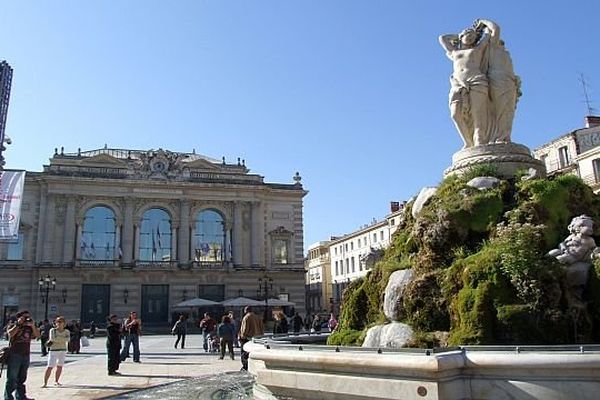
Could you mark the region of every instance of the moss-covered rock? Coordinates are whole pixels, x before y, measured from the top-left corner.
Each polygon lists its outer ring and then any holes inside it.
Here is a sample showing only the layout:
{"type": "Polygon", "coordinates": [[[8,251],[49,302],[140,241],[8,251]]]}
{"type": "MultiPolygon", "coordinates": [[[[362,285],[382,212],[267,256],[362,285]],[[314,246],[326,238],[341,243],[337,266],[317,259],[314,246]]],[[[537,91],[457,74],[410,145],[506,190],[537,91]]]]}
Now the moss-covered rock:
{"type": "Polygon", "coordinates": [[[460,177],[452,176],[443,181],[435,194],[414,219],[409,206],[389,248],[367,277],[351,284],[344,297],[340,321],[341,331],[333,335],[331,341],[347,344],[360,339],[367,327],[387,321],[382,311],[383,295],[389,276],[394,270],[412,268],[415,278],[404,290],[401,313],[403,322],[410,324],[416,330],[413,345],[434,344],[432,332],[449,331],[447,344],[467,344],[520,343],[551,344],[600,340],[600,263],[596,264],[590,274],[589,287],[585,294],[588,306],[576,309],[567,301],[564,286],[564,267],[545,254],[568,235],[567,225],[574,216],[587,214],[600,224],[600,200],[579,178],[572,176],[524,181],[502,181],[498,187],[481,191],[468,186],[466,182],[479,174],[493,176],[493,171],[484,170],[460,177]]]}

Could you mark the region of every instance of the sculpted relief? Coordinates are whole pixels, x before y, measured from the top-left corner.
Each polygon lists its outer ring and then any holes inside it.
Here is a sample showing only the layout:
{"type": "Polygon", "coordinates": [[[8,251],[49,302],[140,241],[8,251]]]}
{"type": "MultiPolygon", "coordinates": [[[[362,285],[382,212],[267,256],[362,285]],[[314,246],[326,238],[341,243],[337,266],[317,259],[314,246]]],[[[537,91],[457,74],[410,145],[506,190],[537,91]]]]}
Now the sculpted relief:
{"type": "Polygon", "coordinates": [[[465,148],[494,143],[507,143],[511,141],[512,126],[517,100],[520,95],[520,78],[514,74],[512,60],[500,36],[500,28],[495,22],[483,19],[475,20],[474,26],[466,29],[458,34],[447,34],[439,37],[439,41],[453,64],[453,72],[450,78],[451,87],[449,95],[449,102],[451,117],[464,143],[465,148]]]}

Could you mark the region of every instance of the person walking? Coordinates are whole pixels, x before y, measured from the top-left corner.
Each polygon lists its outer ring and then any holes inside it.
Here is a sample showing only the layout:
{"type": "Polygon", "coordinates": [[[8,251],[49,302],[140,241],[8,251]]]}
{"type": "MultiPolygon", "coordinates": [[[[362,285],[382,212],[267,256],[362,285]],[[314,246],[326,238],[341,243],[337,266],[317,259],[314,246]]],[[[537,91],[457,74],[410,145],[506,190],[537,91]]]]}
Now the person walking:
{"type": "Polygon", "coordinates": [[[322,332],[321,331],[321,320],[318,314],[317,313],[314,317],[311,328],[311,332],[318,333],[322,332]]]}
{"type": "Polygon", "coordinates": [[[65,361],[66,354],[69,340],[70,340],[70,332],[65,328],[66,324],[65,318],[59,315],[55,320],[55,327],[51,328],[49,332],[49,339],[47,343],[49,351],[49,356],[45,373],[44,378],[43,388],[47,387],[47,384],[53,368],[56,365],[55,378],[55,386],[60,386],[60,379],[65,361]]]}
{"type": "Polygon", "coordinates": [[[328,321],[328,327],[330,330],[330,332],[334,332],[336,329],[338,325],[338,321],[333,313],[330,313],[330,318],[328,321]]]}
{"type": "Polygon", "coordinates": [[[181,340],[181,349],[185,349],[185,340],[187,332],[187,320],[185,315],[181,314],[172,329],[172,334],[177,336],[174,346],[176,349],[181,340]]]}
{"type": "Polygon", "coordinates": [[[42,356],[46,356],[48,353],[47,342],[49,338],[49,334],[51,329],[52,329],[52,325],[49,323],[48,319],[44,319],[40,326],[40,334],[41,350],[42,356]]]}
{"type": "Polygon", "coordinates": [[[287,319],[283,312],[281,311],[276,311],[273,315],[275,321],[273,329],[273,333],[274,335],[281,334],[287,334],[288,332],[288,324],[287,319]]]}
{"type": "Polygon", "coordinates": [[[78,355],[80,352],[81,344],[80,339],[81,341],[81,326],[79,322],[75,320],[73,320],[68,324],[67,329],[70,333],[70,339],[68,345],[68,349],[69,353],[73,354],[77,353],[78,355]]]}
{"type": "Polygon", "coordinates": [[[233,339],[233,344],[235,348],[239,348],[240,346],[238,337],[240,325],[238,321],[235,317],[234,311],[229,311],[228,314],[232,324],[234,326],[235,332],[233,339]]]}
{"type": "Polygon", "coordinates": [[[90,326],[90,338],[94,338],[96,333],[97,327],[94,321],[91,321],[90,326]]]}
{"type": "Polygon", "coordinates": [[[261,317],[253,313],[251,306],[246,306],[244,310],[245,315],[242,320],[239,334],[240,344],[242,348],[241,359],[242,366],[241,370],[248,371],[248,366],[249,352],[244,350],[244,344],[251,340],[255,336],[259,336],[264,334],[264,325],[261,317]]]}
{"type": "Polygon", "coordinates": [[[118,371],[120,362],[121,336],[121,328],[117,319],[117,315],[113,314],[108,317],[107,334],[107,338],[106,342],[108,363],[108,375],[120,375],[118,371]]]}
{"type": "Polygon", "coordinates": [[[293,331],[294,333],[298,333],[301,331],[303,324],[303,320],[301,316],[300,316],[298,312],[296,312],[293,317],[292,322],[293,331]]]}
{"type": "Polygon", "coordinates": [[[17,321],[6,329],[9,338],[10,352],[10,356],[7,366],[7,370],[4,399],[7,400],[14,400],[13,392],[17,391],[17,398],[20,400],[27,400],[25,384],[30,361],[30,350],[31,338],[40,338],[40,332],[28,311],[24,310],[16,314],[17,321]]]}
{"type": "Polygon", "coordinates": [[[233,340],[235,335],[235,326],[231,323],[231,319],[229,315],[224,315],[221,322],[218,327],[217,332],[218,336],[220,339],[220,355],[219,359],[224,359],[225,351],[226,346],[227,346],[231,359],[234,360],[233,340]]]}
{"type": "Polygon", "coordinates": [[[141,320],[137,318],[137,313],[132,311],[127,319],[123,325],[124,329],[125,337],[125,342],[120,354],[120,361],[123,362],[129,357],[129,350],[132,344],[133,346],[133,361],[137,363],[141,363],[140,359],[139,338],[141,335],[141,329],[142,325],[141,320]]]}
{"type": "Polygon", "coordinates": [[[214,332],[216,328],[216,323],[214,319],[213,320],[211,316],[208,312],[204,314],[204,318],[200,321],[199,326],[201,330],[203,337],[203,347],[206,353],[209,351],[210,345],[211,336],[214,336],[214,332]]]}

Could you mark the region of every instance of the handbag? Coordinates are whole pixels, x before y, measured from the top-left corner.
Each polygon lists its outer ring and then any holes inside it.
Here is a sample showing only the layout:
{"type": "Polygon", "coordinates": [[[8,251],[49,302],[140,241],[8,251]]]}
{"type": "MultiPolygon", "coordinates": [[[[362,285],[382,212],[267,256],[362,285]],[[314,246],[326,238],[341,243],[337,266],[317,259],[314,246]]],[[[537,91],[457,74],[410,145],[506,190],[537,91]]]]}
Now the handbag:
{"type": "Polygon", "coordinates": [[[90,344],[89,340],[86,336],[82,336],[81,339],[81,346],[84,347],[88,347],[90,344]]]}

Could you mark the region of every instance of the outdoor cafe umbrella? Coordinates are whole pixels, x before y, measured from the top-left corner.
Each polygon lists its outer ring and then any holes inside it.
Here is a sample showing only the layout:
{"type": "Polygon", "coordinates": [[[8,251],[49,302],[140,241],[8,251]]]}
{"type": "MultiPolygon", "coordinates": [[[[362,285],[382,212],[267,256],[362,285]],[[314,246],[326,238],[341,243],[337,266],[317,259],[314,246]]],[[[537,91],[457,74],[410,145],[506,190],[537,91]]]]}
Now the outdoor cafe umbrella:
{"type": "MultiPolygon", "coordinates": [[[[295,306],[296,304],[292,302],[275,298],[272,298],[268,299],[268,305],[271,306],[280,307],[291,306],[295,306]]],[[[264,306],[264,302],[262,302],[263,304],[264,306]]]]}
{"type": "Polygon", "coordinates": [[[264,302],[255,300],[249,298],[243,297],[238,297],[219,302],[225,307],[235,307],[256,306],[260,306],[264,305],[264,302]]]}
{"type": "Polygon", "coordinates": [[[199,298],[194,298],[192,299],[186,300],[175,305],[175,307],[182,308],[204,307],[209,306],[220,305],[220,303],[205,299],[199,298]]]}

